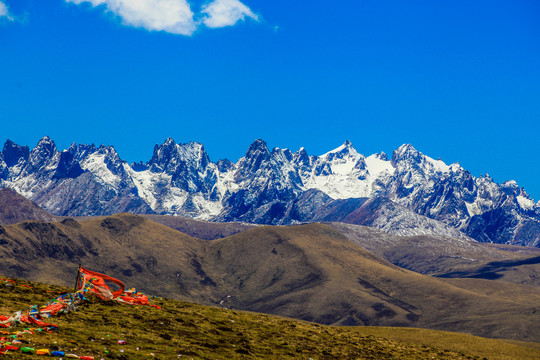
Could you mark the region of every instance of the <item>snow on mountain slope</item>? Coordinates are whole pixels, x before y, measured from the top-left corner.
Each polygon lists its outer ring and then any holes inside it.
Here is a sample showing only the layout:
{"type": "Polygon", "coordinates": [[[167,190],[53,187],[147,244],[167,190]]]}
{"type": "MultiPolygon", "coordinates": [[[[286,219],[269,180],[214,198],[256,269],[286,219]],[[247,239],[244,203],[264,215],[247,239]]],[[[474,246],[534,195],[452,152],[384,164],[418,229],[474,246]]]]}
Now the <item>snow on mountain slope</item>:
{"type": "Polygon", "coordinates": [[[531,199],[526,195],[523,195],[521,194],[516,198],[520,207],[521,208],[525,210],[533,210],[535,205],[534,201],[531,199]]]}
{"type": "Polygon", "coordinates": [[[391,234],[403,236],[430,235],[445,235],[455,238],[470,239],[464,233],[441,222],[419,215],[408,209],[403,207],[389,204],[385,204],[377,209],[378,217],[369,225],[391,234]]]}
{"type": "Polygon", "coordinates": [[[105,160],[109,154],[103,152],[101,153],[96,152],[90,155],[80,163],[81,168],[86,171],[92,173],[101,184],[111,186],[112,188],[116,188],[119,186],[122,179],[119,175],[115,174],[108,168],[105,160]]]}
{"type": "MultiPolygon", "coordinates": [[[[167,188],[171,181],[172,176],[164,173],[153,173],[149,170],[140,171],[136,171],[127,164],[124,164],[124,170],[128,173],[137,189],[138,194],[153,210],[157,210],[160,205],[157,196],[160,192],[159,189],[167,188]]],[[[185,197],[182,201],[178,201],[179,206],[184,203],[185,197]]]]}
{"type": "Polygon", "coordinates": [[[126,169],[137,188],[138,194],[156,213],[161,214],[179,215],[196,218],[202,220],[208,220],[219,214],[223,207],[220,201],[216,200],[212,201],[206,196],[196,193],[191,193],[181,188],[172,185],[172,175],[164,173],[154,173],[149,170],[136,172],[127,165],[126,169]]]}
{"type": "MultiPolygon", "coordinates": [[[[367,156],[360,154],[348,140],[337,148],[319,156],[309,155],[303,147],[294,153],[287,149],[274,148],[271,152],[263,140],[256,140],[236,163],[227,160],[211,161],[202,144],[194,142],[178,145],[171,137],[155,147],[152,158],[146,163],[126,164],[112,146],[73,145],[59,153],[52,139],[45,137],[31,150],[7,140],[0,155],[0,187],[12,188],[56,215],[99,215],[123,211],[179,215],[207,220],[226,221],[240,221],[270,224],[299,223],[314,216],[318,210],[333,201],[364,198],[386,198],[397,206],[393,212],[380,212],[372,225],[396,234],[447,233],[460,237],[460,231],[480,241],[522,244],[540,244],[540,205],[513,181],[497,184],[488,176],[474,177],[457,163],[448,165],[423,154],[407,143],[394,151],[390,160],[384,153],[367,156]]],[[[340,216],[347,216],[347,211],[353,213],[362,202],[354,200],[339,208],[340,216]]]]}
{"type": "MultiPolygon", "coordinates": [[[[35,148],[31,151],[27,160],[17,164],[20,168],[20,170],[11,183],[6,187],[10,187],[25,197],[30,199],[42,189],[48,186],[52,181],[52,177],[57,166],[60,158],[59,154],[53,141],[49,137],[45,137],[38,142],[35,148]]],[[[9,171],[14,175],[15,171],[9,171]]]]}
{"type": "Polygon", "coordinates": [[[228,178],[219,172],[218,165],[211,162],[202,144],[194,142],[186,144],[176,144],[172,138],[168,138],[163,144],[155,147],[153,156],[148,165],[137,171],[132,167],[124,166],[137,189],[139,196],[146,201],[155,212],[162,214],[182,215],[204,220],[210,219],[218,214],[223,208],[221,201],[227,190],[222,184],[228,178]]]}
{"type": "Polygon", "coordinates": [[[312,158],[311,170],[309,173],[304,172],[302,178],[304,189],[316,189],[322,191],[334,199],[342,199],[358,197],[370,197],[381,191],[379,183],[386,183],[395,170],[391,163],[382,155],[375,154],[367,157],[358,153],[348,140],[344,144],[334,150],[320,156],[312,158]]]}

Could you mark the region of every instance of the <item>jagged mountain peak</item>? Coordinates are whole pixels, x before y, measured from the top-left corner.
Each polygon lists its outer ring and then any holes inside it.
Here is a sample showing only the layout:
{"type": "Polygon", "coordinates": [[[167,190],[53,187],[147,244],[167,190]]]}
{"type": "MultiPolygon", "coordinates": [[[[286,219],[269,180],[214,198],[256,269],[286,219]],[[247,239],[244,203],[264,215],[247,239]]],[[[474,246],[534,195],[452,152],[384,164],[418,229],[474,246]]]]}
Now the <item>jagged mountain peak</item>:
{"type": "Polygon", "coordinates": [[[490,173],[484,173],[486,174],[481,174],[478,178],[478,179],[482,179],[486,181],[493,182],[493,178],[488,174],[490,173]]]}
{"type": "Polygon", "coordinates": [[[3,148],[2,155],[5,163],[9,167],[16,165],[19,161],[23,160],[24,161],[28,160],[30,151],[28,146],[21,146],[8,139],[5,143],[3,148]]]}
{"type": "Polygon", "coordinates": [[[101,150],[103,152],[116,152],[116,150],[114,146],[112,145],[99,144],[101,145],[98,147],[98,151],[101,150]]]}
{"type": "MultiPolygon", "coordinates": [[[[120,157],[113,146],[74,144],[59,153],[50,137],[44,137],[32,151],[7,140],[0,157],[0,186],[13,188],[57,215],[90,215],[103,214],[111,210],[184,215],[201,219],[283,224],[289,221],[310,221],[309,213],[331,199],[342,200],[362,198],[384,197],[415,213],[444,223],[483,241],[502,242],[518,244],[539,244],[536,237],[540,229],[540,206],[521,188],[513,181],[497,184],[488,175],[476,178],[456,163],[448,165],[423,154],[410,144],[404,144],[393,152],[391,162],[384,152],[367,157],[357,152],[350,141],[346,141],[337,148],[320,156],[309,156],[304,147],[293,153],[288,149],[275,148],[269,151],[266,141],[257,138],[249,147],[245,155],[235,163],[224,159],[212,164],[203,145],[197,142],[178,144],[170,136],[160,145],[155,145],[153,155],[148,163],[132,164],[130,168],[120,157]],[[311,191],[321,192],[317,199],[299,197],[311,191]]],[[[406,221],[412,216],[405,214],[406,221]]]]}
{"type": "Polygon", "coordinates": [[[336,158],[341,159],[345,158],[346,157],[357,157],[360,155],[353,146],[352,144],[353,143],[348,140],[347,139],[344,143],[335,149],[328,152],[320,156],[320,158],[323,158],[329,161],[330,161],[336,158]]]}
{"type": "Polygon", "coordinates": [[[72,142],[70,146],[69,145],[68,149],[63,150],[63,151],[76,152],[78,149],[77,144],[74,142],[72,142]]]}
{"type": "Polygon", "coordinates": [[[110,145],[105,145],[101,144],[99,148],[97,149],[96,154],[102,155],[109,161],[116,162],[114,163],[119,163],[124,162],[120,157],[114,146],[110,145]]]}
{"type": "Polygon", "coordinates": [[[159,172],[164,170],[171,174],[175,172],[176,167],[180,164],[188,164],[193,167],[199,167],[203,170],[207,167],[210,162],[209,156],[201,143],[195,142],[191,142],[184,144],[178,144],[169,136],[162,145],[155,145],[153,155],[148,164],[153,172],[159,172]]]}
{"type": "Polygon", "coordinates": [[[513,197],[521,209],[526,211],[532,210],[537,206],[534,200],[524,189],[519,187],[519,186],[515,180],[509,180],[500,184],[500,188],[503,193],[510,197],[513,197]]]}
{"type": "Polygon", "coordinates": [[[261,139],[257,139],[250,145],[244,157],[240,159],[239,163],[241,164],[239,174],[239,178],[244,178],[250,174],[257,172],[263,163],[265,163],[271,158],[271,154],[267,146],[266,142],[261,139]]]}
{"type": "Polygon", "coordinates": [[[403,143],[396,151],[397,153],[402,154],[409,152],[416,152],[418,151],[412,144],[408,143],[403,143]]]}
{"type": "Polygon", "coordinates": [[[34,149],[38,148],[43,149],[53,149],[53,147],[56,151],[56,146],[53,140],[48,136],[45,136],[39,140],[35,148],[34,149]]]}
{"type": "Polygon", "coordinates": [[[416,174],[424,174],[421,176],[425,176],[428,174],[439,174],[448,173],[452,170],[459,170],[459,164],[450,166],[441,160],[437,160],[425,155],[416,149],[410,144],[405,144],[394,150],[391,161],[391,164],[401,172],[412,172],[416,174]]]}
{"type": "Polygon", "coordinates": [[[276,147],[272,150],[271,154],[275,157],[276,156],[280,157],[282,156],[287,160],[285,161],[290,162],[293,160],[293,156],[294,156],[291,150],[287,148],[283,149],[278,148],[280,147],[276,147]]]}
{"type": "Polygon", "coordinates": [[[337,148],[329,152],[339,152],[343,150],[344,149],[349,149],[354,148],[352,142],[349,140],[345,140],[343,144],[342,144],[337,148]]]}
{"type": "Polygon", "coordinates": [[[173,139],[169,137],[165,141],[162,145],[155,144],[153,154],[148,164],[156,171],[161,171],[165,168],[167,164],[172,159],[174,149],[176,149],[176,144],[173,139]]]}
{"type": "Polygon", "coordinates": [[[84,171],[81,167],[79,162],[76,158],[77,152],[77,146],[73,143],[68,149],[61,151],[59,159],[58,166],[53,178],[75,178],[82,174],[84,171]]]}
{"type": "Polygon", "coordinates": [[[173,138],[169,137],[161,145],[157,144],[154,147],[154,152],[152,158],[152,159],[156,158],[160,158],[165,156],[169,156],[172,151],[172,149],[175,149],[177,144],[176,143],[173,138]]]}
{"type": "Polygon", "coordinates": [[[393,151],[391,162],[394,164],[408,160],[409,161],[413,161],[419,163],[423,160],[423,154],[417,150],[410,144],[403,144],[397,149],[393,151]]]}
{"type": "Polygon", "coordinates": [[[114,146],[110,145],[104,145],[102,144],[94,151],[88,154],[88,156],[93,156],[103,158],[108,167],[116,167],[120,165],[120,164],[124,162],[120,157],[114,146]]]}
{"type": "Polygon", "coordinates": [[[204,158],[208,158],[208,155],[204,147],[204,145],[198,142],[192,142],[194,141],[184,144],[177,144],[177,150],[180,155],[183,159],[198,160],[204,158]]]}
{"type": "Polygon", "coordinates": [[[509,180],[502,183],[501,182],[501,187],[511,189],[517,190],[520,188],[515,180],[509,180]]]}
{"type": "Polygon", "coordinates": [[[461,166],[458,161],[450,165],[450,171],[454,172],[454,173],[458,172],[465,171],[461,166]]]}
{"type": "Polygon", "coordinates": [[[96,152],[99,149],[93,144],[88,145],[86,144],[79,144],[76,152],[75,157],[77,161],[81,161],[85,159],[90,155],[96,152]]]}
{"type": "Polygon", "coordinates": [[[4,150],[7,147],[20,146],[10,139],[7,139],[4,144],[4,150]]]}
{"type": "Polygon", "coordinates": [[[309,158],[309,156],[306,149],[304,147],[300,147],[298,151],[294,152],[293,154],[295,158],[309,158]]]}
{"type": "Polygon", "coordinates": [[[205,152],[204,145],[198,142],[192,141],[188,143],[177,143],[170,137],[164,141],[163,145],[155,145],[153,158],[155,157],[159,158],[175,156],[179,156],[184,160],[200,158],[205,152]]]}
{"type": "Polygon", "coordinates": [[[44,143],[54,143],[54,141],[47,135],[43,136],[38,142],[38,144],[43,142],[44,143]]]}
{"type": "Polygon", "coordinates": [[[303,171],[308,171],[308,168],[311,164],[311,159],[306,150],[303,146],[298,151],[293,154],[293,162],[299,166],[300,166],[303,171]]]}
{"type": "Polygon", "coordinates": [[[388,156],[385,152],[382,152],[374,154],[374,157],[377,159],[384,161],[388,161],[389,159],[388,160],[388,156]]]}
{"type": "Polygon", "coordinates": [[[175,140],[171,137],[169,137],[164,141],[163,145],[166,146],[172,145],[176,145],[176,144],[175,140]]]}
{"type": "Polygon", "coordinates": [[[39,169],[47,167],[54,157],[59,154],[55,144],[48,136],[44,136],[38,143],[35,148],[31,151],[29,156],[28,165],[24,171],[28,174],[33,173],[40,170],[39,169]]]}
{"type": "Polygon", "coordinates": [[[264,153],[269,153],[269,150],[265,141],[261,139],[256,139],[249,147],[247,151],[245,156],[248,157],[255,153],[259,152],[264,153]]]}

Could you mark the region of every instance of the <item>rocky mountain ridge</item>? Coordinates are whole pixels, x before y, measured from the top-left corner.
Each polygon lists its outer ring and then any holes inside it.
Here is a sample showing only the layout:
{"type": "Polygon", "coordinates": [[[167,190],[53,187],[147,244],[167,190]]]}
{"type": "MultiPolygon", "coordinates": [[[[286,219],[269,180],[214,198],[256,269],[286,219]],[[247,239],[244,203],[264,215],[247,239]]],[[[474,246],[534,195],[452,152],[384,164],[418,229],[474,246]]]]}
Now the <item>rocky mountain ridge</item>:
{"type": "Polygon", "coordinates": [[[540,246],[540,202],[536,203],[514,180],[497,185],[489,176],[475,177],[457,163],[449,165],[424,155],[407,143],[394,151],[390,159],[384,153],[365,156],[357,152],[349,141],[334,150],[320,156],[309,155],[303,147],[296,152],[280,148],[269,149],[264,141],[259,139],[252,143],[244,156],[235,163],[228,160],[211,161],[203,145],[195,142],[179,145],[171,138],[155,146],[152,158],[146,163],[129,164],[120,158],[113,146],[73,145],[60,152],[51,139],[44,136],[33,150],[7,140],[0,155],[0,187],[13,189],[53,214],[65,216],[104,215],[122,212],[181,215],[198,219],[221,221],[240,221],[264,224],[287,224],[323,220],[341,221],[378,227],[389,232],[402,235],[418,235],[428,232],[458,236],[469,236],[479,241],[534,246],[540,246]]]}

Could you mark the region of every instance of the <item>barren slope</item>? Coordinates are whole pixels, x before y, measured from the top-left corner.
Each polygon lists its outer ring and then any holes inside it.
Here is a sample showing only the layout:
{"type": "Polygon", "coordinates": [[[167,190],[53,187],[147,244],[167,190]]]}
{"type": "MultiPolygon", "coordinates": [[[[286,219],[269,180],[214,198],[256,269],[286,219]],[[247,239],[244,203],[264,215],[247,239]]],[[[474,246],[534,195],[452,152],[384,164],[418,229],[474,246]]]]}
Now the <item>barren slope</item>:
{"type": "Polygon", "coordinates": [[[54,221],[60,218],[48,213],[32,201],[27,199],[10,188],[5,188],[0,190],[0,225],[8,225],[17,223],[26,220],[54,221]]]}
{"type": "Polygon", "coordinates": [[[357,225],[338,223],[330,223],[331,226],[348,237],[352,241],[369,251],[398,266],[424,274],[436,276],[453,277],[468,277],[500,280],[522,284],[540,286],[540,249],[517,246],[480,243],[471,239],[432,235],[400,236],[389,234],[373,228],[357,225]]]}

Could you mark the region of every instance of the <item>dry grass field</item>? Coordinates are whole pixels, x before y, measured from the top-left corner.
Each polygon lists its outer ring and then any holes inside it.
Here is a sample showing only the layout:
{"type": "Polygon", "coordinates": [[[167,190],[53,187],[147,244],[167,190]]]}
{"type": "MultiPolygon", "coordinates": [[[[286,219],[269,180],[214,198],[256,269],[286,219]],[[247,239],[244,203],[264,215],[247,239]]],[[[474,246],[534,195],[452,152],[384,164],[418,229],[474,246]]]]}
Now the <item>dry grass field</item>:
{"type": "MultiPolygon", "coordinates": [[[[60,328],[52,333],[39,332],[20,336],[24,347],[43,348],[99,358],[132,359],[358,359],[520,359],[538,359],[540,355],[538,344],[489,339],[463,334],[422,329],[379,327],[346,327],[324,326],[318,324],[256,313],[205,306],[162,298],[152,298],[152,303],[161,306],[161,310],[143,306],[132,306],[101,300],[89,295],[87,302],[79,306],[78,310],[53,318],[60,328]],[[118,344],[119,339],[125,341],[125,345],[118,344]]],[[[43,304],[60,292],[71,290],[65,287],[53,286],[16,279],[16,284],[0,281],[0,314],[9,314],[33,304],[43,304]]],[[[8,358],[41,359],[41,356],[12,353],[8,358]]],[[[25,327],[21,325],[4,331],[13,333],[25,327]]]]}

